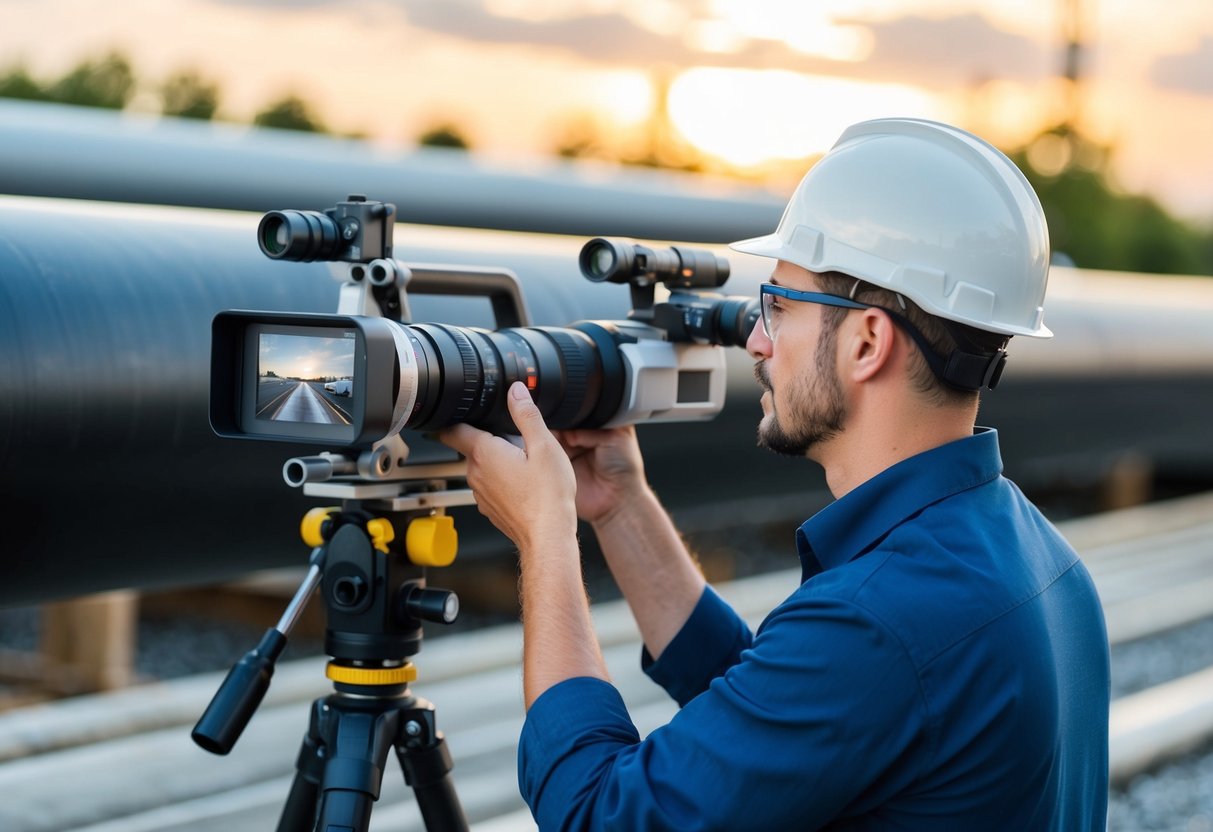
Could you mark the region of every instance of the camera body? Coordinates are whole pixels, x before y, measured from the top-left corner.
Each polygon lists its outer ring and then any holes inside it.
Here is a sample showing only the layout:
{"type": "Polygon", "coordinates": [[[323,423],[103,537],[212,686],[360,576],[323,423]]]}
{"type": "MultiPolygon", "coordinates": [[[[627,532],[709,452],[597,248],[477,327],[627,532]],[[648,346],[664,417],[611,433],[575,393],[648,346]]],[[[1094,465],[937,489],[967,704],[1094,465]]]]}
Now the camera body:
{"type": "Polygon", "coordinates": [[[283,211],[266,214],[257,235],[264,254],[276,259],[340,258],[350,263],[337,315],[239,311],[221,312],[213,321],[210,420],[218,436],[334,446],[353,451],[394,443],[393,464],[357,465],[357,476],[374,479],[406,477],[402,430],[430,431],[463,422],[500,434],[518,433],[507,412],[506,392],[515,380],[526,384],[550,428],[599,428],[644,422],[700,420],[714,417],[725,404],[725,345],[743,345],[759,314],[757,299],[712,295],[694,287],[719,287],[728,277],[728,262],[712,253],[683,248],[652,249],[626,241],[592,239],[579,258],[587,279],[630,284],[634,307],[626,320],[576,322],[566,326],[529,326],[518,279],[510,272],[406,265],[390,259],[393,206],[353,198],[324,213],[283,211]],[[495,330],[408,321],[408,293],[482,295],[491,299],[496,320],[495,330]],[[335,243],[346,227],[357,244],[335,243]],[[658,303],[656,291],[663,284],[671,290],[658,303]],[[383,228],[368,237],[368,222],[383,228]]]}

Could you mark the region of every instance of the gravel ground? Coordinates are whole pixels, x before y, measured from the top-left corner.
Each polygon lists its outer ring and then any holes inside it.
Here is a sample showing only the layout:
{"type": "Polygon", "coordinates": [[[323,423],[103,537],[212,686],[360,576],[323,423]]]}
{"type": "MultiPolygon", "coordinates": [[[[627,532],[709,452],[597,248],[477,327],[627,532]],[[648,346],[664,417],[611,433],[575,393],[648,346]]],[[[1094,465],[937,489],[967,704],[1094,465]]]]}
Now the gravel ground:
{"type": "Polygon", "coordinates": [[[1161,768],[1157,771],[1141,775],[1134,779],[1126,790],[1112,793],[1109,808],[1108,832],[1213,832],[1213,745],[1161,768]]]}
{"type": "MultiPolygon", "coordinates": [[[[1133,780],[1126,790],[1111,793],[1108,832],[1213,832],[1213,744],[1195,753],[1133,780]]],[[[168,619],[160,617],[141,620],[138,633],[137,672],[145,678],[169,678],[227,668],[257,642],[264,628],[192,616],[168,619]]],[[[1122,696],[1213,665],[1213,617],[1158,636],[1118,646],[1112,650],[1112,695],[1122,696]]],[[[790,544],[790,530],[755,529],[751,526],[690,540],[712,579],[737,578],[771,569],[785,569],[797,566],[790,544]],[[747,551],[745,558],[734,556],[738,551],[747,551]]],[[[0,648],[32,650],[38,645],[38,611],[33,608],[0,610],[0,648]]],[[[587,584],[595,601],[609,600],[618,594],[593,552],[587,552],[587,584]]],[[[469,609],[456,627],[460,630],[511,620],[509,615],[487,615],[469,609]]],[[[321,640],[293,638],[283,660],[322,652],[321,640]]],[[[440,637],[443,628],[430,626],[426,637],[440,637]]]]}
{"type": "MultiPolygon", "coordinates": [[[[1119,645],[1111,649],[1111,677],[1113,698],[1124,696],[1198,671],[1213,665],[1213,617],[1157,635],[1119,645]]],[[[1209,787],[1213,791],[1213,779],[1209,787]]]]}

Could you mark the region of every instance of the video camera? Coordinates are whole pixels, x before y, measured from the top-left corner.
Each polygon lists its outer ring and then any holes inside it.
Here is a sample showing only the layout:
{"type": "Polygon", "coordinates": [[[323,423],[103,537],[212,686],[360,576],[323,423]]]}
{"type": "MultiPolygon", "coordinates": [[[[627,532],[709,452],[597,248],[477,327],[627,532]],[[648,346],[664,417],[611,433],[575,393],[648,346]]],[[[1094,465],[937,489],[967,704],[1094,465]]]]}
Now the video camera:
{"type": "Polygon", "coordinates": [[[347,262],[338,314],[222,311],[213,321],[210,419],[214,432],[223,437],[288,441],[372,450],[355,463],[349,455],[331,454],[289,462],[283,473],[292,486],[341,474],[373,480],[405,478],[406,447],[396,438],[403,429],[430,431],[463,422],[497,433],[517,433],[506,408],[506,391],[515,380],[524,382],[551,428],[598,428],[645,422],[711,419],[724,406],[726,361],[720,346],[744,345],[760,311],[756,299],[709,293],[728,279],[729,262],[713,253],[684,247],[657,249],[625,241],[596,238],[584,245],[578,262],[590,281],[629,284],[633,306],[627,320],[579,321],[566,327],[530,326],[517,278],[508,271],[407,265],[391,258],[394,206],[355,195],[325,212],[277,211],[263,215],[256,238],[269,258],[298,261],[330,260],[347,262]],[[407,294],[486,295],[492,302],[497,330],[409,321],[407,294]],[[386,443],[395,443],[388,452],[373,453],[386,443]],[[669,290],[659,301],[657,288],[669,290]]]}

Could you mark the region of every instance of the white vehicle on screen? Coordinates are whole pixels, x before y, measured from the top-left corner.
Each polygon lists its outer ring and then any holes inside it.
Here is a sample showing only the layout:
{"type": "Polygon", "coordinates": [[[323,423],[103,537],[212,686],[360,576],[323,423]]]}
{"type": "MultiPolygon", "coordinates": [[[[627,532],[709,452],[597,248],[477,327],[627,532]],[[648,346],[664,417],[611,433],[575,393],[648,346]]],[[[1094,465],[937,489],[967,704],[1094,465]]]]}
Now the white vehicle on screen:
{"type": "Polygon", "coordinates": [[[324,384],[325,390],[336,395],[345,396],[350,396],[352,392],[352,379],[341,379],[324,384]]]}

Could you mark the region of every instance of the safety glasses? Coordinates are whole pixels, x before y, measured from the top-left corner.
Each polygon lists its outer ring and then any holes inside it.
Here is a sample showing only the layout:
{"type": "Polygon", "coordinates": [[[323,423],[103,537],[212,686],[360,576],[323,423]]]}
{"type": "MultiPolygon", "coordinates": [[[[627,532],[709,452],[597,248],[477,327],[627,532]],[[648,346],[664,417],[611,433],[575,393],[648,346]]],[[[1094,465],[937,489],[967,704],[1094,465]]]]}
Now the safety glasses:
{"type": "Polygon", "coordinates": [[[910,320],[892,309],[839,296],[816,292],[796,290],[766,282],[760,286],[763,328],[769,339],[774,342],[777,335],[781,313],[780,300],[808,302],[849,309],[881,309],[911,337],[933,368],[939,367],[938,374],[943,373],[943,362],[925,337],[910,320]]]}
{"type": "Polygon", "coordinates": [[[912,338],[935,375],[950,386],[964,390],[993,389],[999,381],[1006,358],[1005,349],[1000,348],[990,353],[966,351],[962,349],[954,349],[947,356],[941,356],[927,339],[907,317],[889,308],[824,293],[796,290],[764,282],[760,288],[762,324],[767,337],[773,342],[776,338],[782,313],[780,302],[784,300],[807,302],[849,309],[881,309],[912,338]]]}
{"type": "Polygon", "coordinates": [[[877,308],[872,305],[833,295],[817,292],[796,290],[769,283],[763,283],[760,288],[762,319],[764,331],[771,342],[775,341],[782,312],[780,301],[784,299],[794,301],[809,302],[825,305],[851,309],[877,308]]]}

